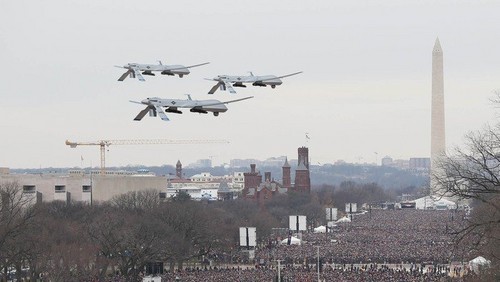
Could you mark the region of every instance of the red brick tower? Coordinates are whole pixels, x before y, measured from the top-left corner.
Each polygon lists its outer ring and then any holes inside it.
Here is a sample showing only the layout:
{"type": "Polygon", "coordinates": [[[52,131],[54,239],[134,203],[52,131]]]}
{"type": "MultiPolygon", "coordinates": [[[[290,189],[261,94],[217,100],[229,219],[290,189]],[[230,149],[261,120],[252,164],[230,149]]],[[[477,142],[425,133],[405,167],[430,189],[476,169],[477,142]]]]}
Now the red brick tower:
{"type": "Polygon", "coordinates": [[[299,147],[298,150],[298,166],[295,175],[294,191],[306,192],[309,193],[311,188],[310,179],[309,165],[308,152],[308,147],[299,147]]]}
{"type": "Polygon", "coordinates": [[[255,164],[251,164],[250,166],[251,168],[251,172],[248,172],[244,173],[244,189],[247,190],[250,188],[256,188],[260,185],[262,181],[262,177],[259,172],[256,172],[256,166],[255,164]]]}
{"type": "Polygon", "coordinates": [[[285,159],[285,163],[282,168],[282,181],[283,187],[288,189],[291,188],[291,168],[287,160],[288,159],[285,159]]]}
{"type": "Polygon", "coordinates": [[[309,169],[309,165],[308,148],[306,147],[299,147],[298,150],[298,164],[299,166],[301,162],[303,162],[306,168],[309,169]]]}

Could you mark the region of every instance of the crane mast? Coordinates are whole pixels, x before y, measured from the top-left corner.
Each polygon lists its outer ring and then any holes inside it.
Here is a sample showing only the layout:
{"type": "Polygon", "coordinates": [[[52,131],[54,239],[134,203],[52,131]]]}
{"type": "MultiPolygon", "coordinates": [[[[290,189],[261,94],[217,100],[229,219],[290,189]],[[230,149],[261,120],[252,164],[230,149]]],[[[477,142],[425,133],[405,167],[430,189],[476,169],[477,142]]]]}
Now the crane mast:
{"type": "Polygon", "coordinates": [[[100,173],[104,174],[106,169],[105,162],[105,155],[106,147],[109,147],[111,145],[146,145],[169,144],[207,144],[226,143],[230,142],[226,140],[193,140],[189,139],[185,140],[156,139],[135,139],[137,140],[129,139],[123,140],[101,140],[93,142],[72,142],[66,139],[65,144],[72,148],[76,148],[78,146],[100,146],[100,173]]]}

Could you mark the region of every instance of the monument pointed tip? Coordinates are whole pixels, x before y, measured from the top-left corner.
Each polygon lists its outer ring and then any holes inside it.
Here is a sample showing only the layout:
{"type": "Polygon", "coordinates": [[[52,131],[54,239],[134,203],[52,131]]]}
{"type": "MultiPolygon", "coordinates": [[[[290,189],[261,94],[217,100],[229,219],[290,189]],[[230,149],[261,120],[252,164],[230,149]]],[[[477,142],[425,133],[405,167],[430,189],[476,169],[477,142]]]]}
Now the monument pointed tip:
{"type": "Polygon", "coordinates": [[[433,52],[441,52],[442,50],[439,39],[437,36],[433,50],[433,52]]]}

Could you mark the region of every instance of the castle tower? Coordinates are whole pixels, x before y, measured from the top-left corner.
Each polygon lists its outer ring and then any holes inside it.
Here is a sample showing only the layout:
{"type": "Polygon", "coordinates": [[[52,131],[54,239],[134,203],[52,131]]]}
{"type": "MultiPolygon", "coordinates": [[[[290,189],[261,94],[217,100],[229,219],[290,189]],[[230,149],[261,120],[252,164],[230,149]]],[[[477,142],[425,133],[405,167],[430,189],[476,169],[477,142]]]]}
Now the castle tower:
{"type": "Polygon", "coordinates": [[[308,148],[306,147],[299,147],[298,150],[298,164],[299,166],[301,162],[304,163],[305,167],[308,169],[309,169],[309,165],[308,148]]]}
{"type": "Polygon", "coordinates": [[[259,172],[256,171],[256,166],[255,164],[251,164],[250,167],[251,167],[251,171],[249,172],[245,172],[244,175],[244,189],[249,190],[247,189],[253,188],[257,188],[262,182],[262,177],[259,172]]]}
{"type": "Polygon", "coordinates": [[[176,165],[176,176],[180,179],[182,179],[183,178],[182,173],[182,165],[180,161],[179,159],[176,165]]]}
{"type": "Polygon", "coordinates": [[[308,155],[308,147],[298,147],[298,166],[296,170],[294,187],[295,191],[306,192],[310,192],[311,185],[310,182],[309,160],[308,155]]]}
{"type": "Polygon", "coordinates": [[[296,170],[295,177],[294,190],[300,192],[310,192],[310,182],[309,171],[305,165],[303,161],[301,161],[298,166],[296,170]]]}
{"type": "Polygon", "coordinates": [[[286,157],[285,162],[282,168],[282,183],[284,188],[291,188],[291,168],[286,157]]]}
{"type": "Polygon", "coordinates": [[[431,116],[431,174],[430,190],[431,195],[435,194],[437,186],[432,176],[437,174],[435,163],[437,159],[445,153],[445,122],[444,99],[444,85],[443,62],[443,52],[438,38],[437,37],[432,53],[432,93],[431,116]]]}

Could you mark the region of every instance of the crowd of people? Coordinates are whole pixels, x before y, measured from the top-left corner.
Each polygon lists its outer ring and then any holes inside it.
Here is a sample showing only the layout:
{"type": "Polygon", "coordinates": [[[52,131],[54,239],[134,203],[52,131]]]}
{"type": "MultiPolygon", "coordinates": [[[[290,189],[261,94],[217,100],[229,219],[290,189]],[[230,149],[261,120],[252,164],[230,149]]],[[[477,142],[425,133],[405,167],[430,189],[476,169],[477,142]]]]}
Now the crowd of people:
{"type": "MultiPolygon", "coordinates": [[[[355,265],[341,266],[326,265],[319,275],[319,281],[362,281],[406,281],[410,282],[415,281],[468,281],[476,279],[474,272],[463,272],[462,268],[456,267],[453,273],[445,270],[447,269],[429,268],[413,268],[409,269],[402,267],[397,267],[385,265],[380,265],[370,264],[372,265],[353,266],[355,265]]],[[[192,269],[188,269],[165,274],[161,276],[162,281],[211,281],[215,282],[236,281],[278,281],[278,272],[276,266],[272,267],[240,268],[239,267],[227,268],[192,269]]],[[[318,281],[318,273],[314,267],[292,267],[288,266],[281,269],[279,274],[281,281],[291,282],[296,281],[304,282],[311,281],[318,281]]]]}
{"type": "Polygon", "coordinates": [[[473,281],[477,278],[473,272],[468,270],[466,262],[476,255],[465,251],[467,247],[458,247],[453,240],[453,231],[464,224],[463,212],[459,211],[389,210],[373,210],[364,214],[354,216],[352,222],[338,224],[327,233],[302,232],[300,245],[290,245],[280,242],[288,236],[276,233],[255,249],[255,257],[249,258],[248,253],[241,250],[235,250],[229,253],[217,251],[205,257],[205,264],[166,272],[161,276],[163,281],[276,281],[278,275],[277,260],[281,265],[280,276],[283,281],[318,281],[318,265],[321,270],[320,281],[473,281]]]}
{"type": "Polygon", "coordinates": [[[420,263],[443,264],[455,261],[466,261],[472,258],[474,254],[469,254],[463,250],[467,249],[456,245],[453,241],[453,231],[463,224],[463,216],[461,212],[447,211],[400,210],[372,210],[371,212],[355,216],[352,222],[338,224],[331,233],[302,233],[302,245],[277,244],[282,238],[275,240],[276,244],[271,244],[256,250],[256,259],[264,258],[267,262],[282,258],[287,263],[302,263],[309,260],[315,260],[318,255],[322,260],[332,263],[420,263]]]}

